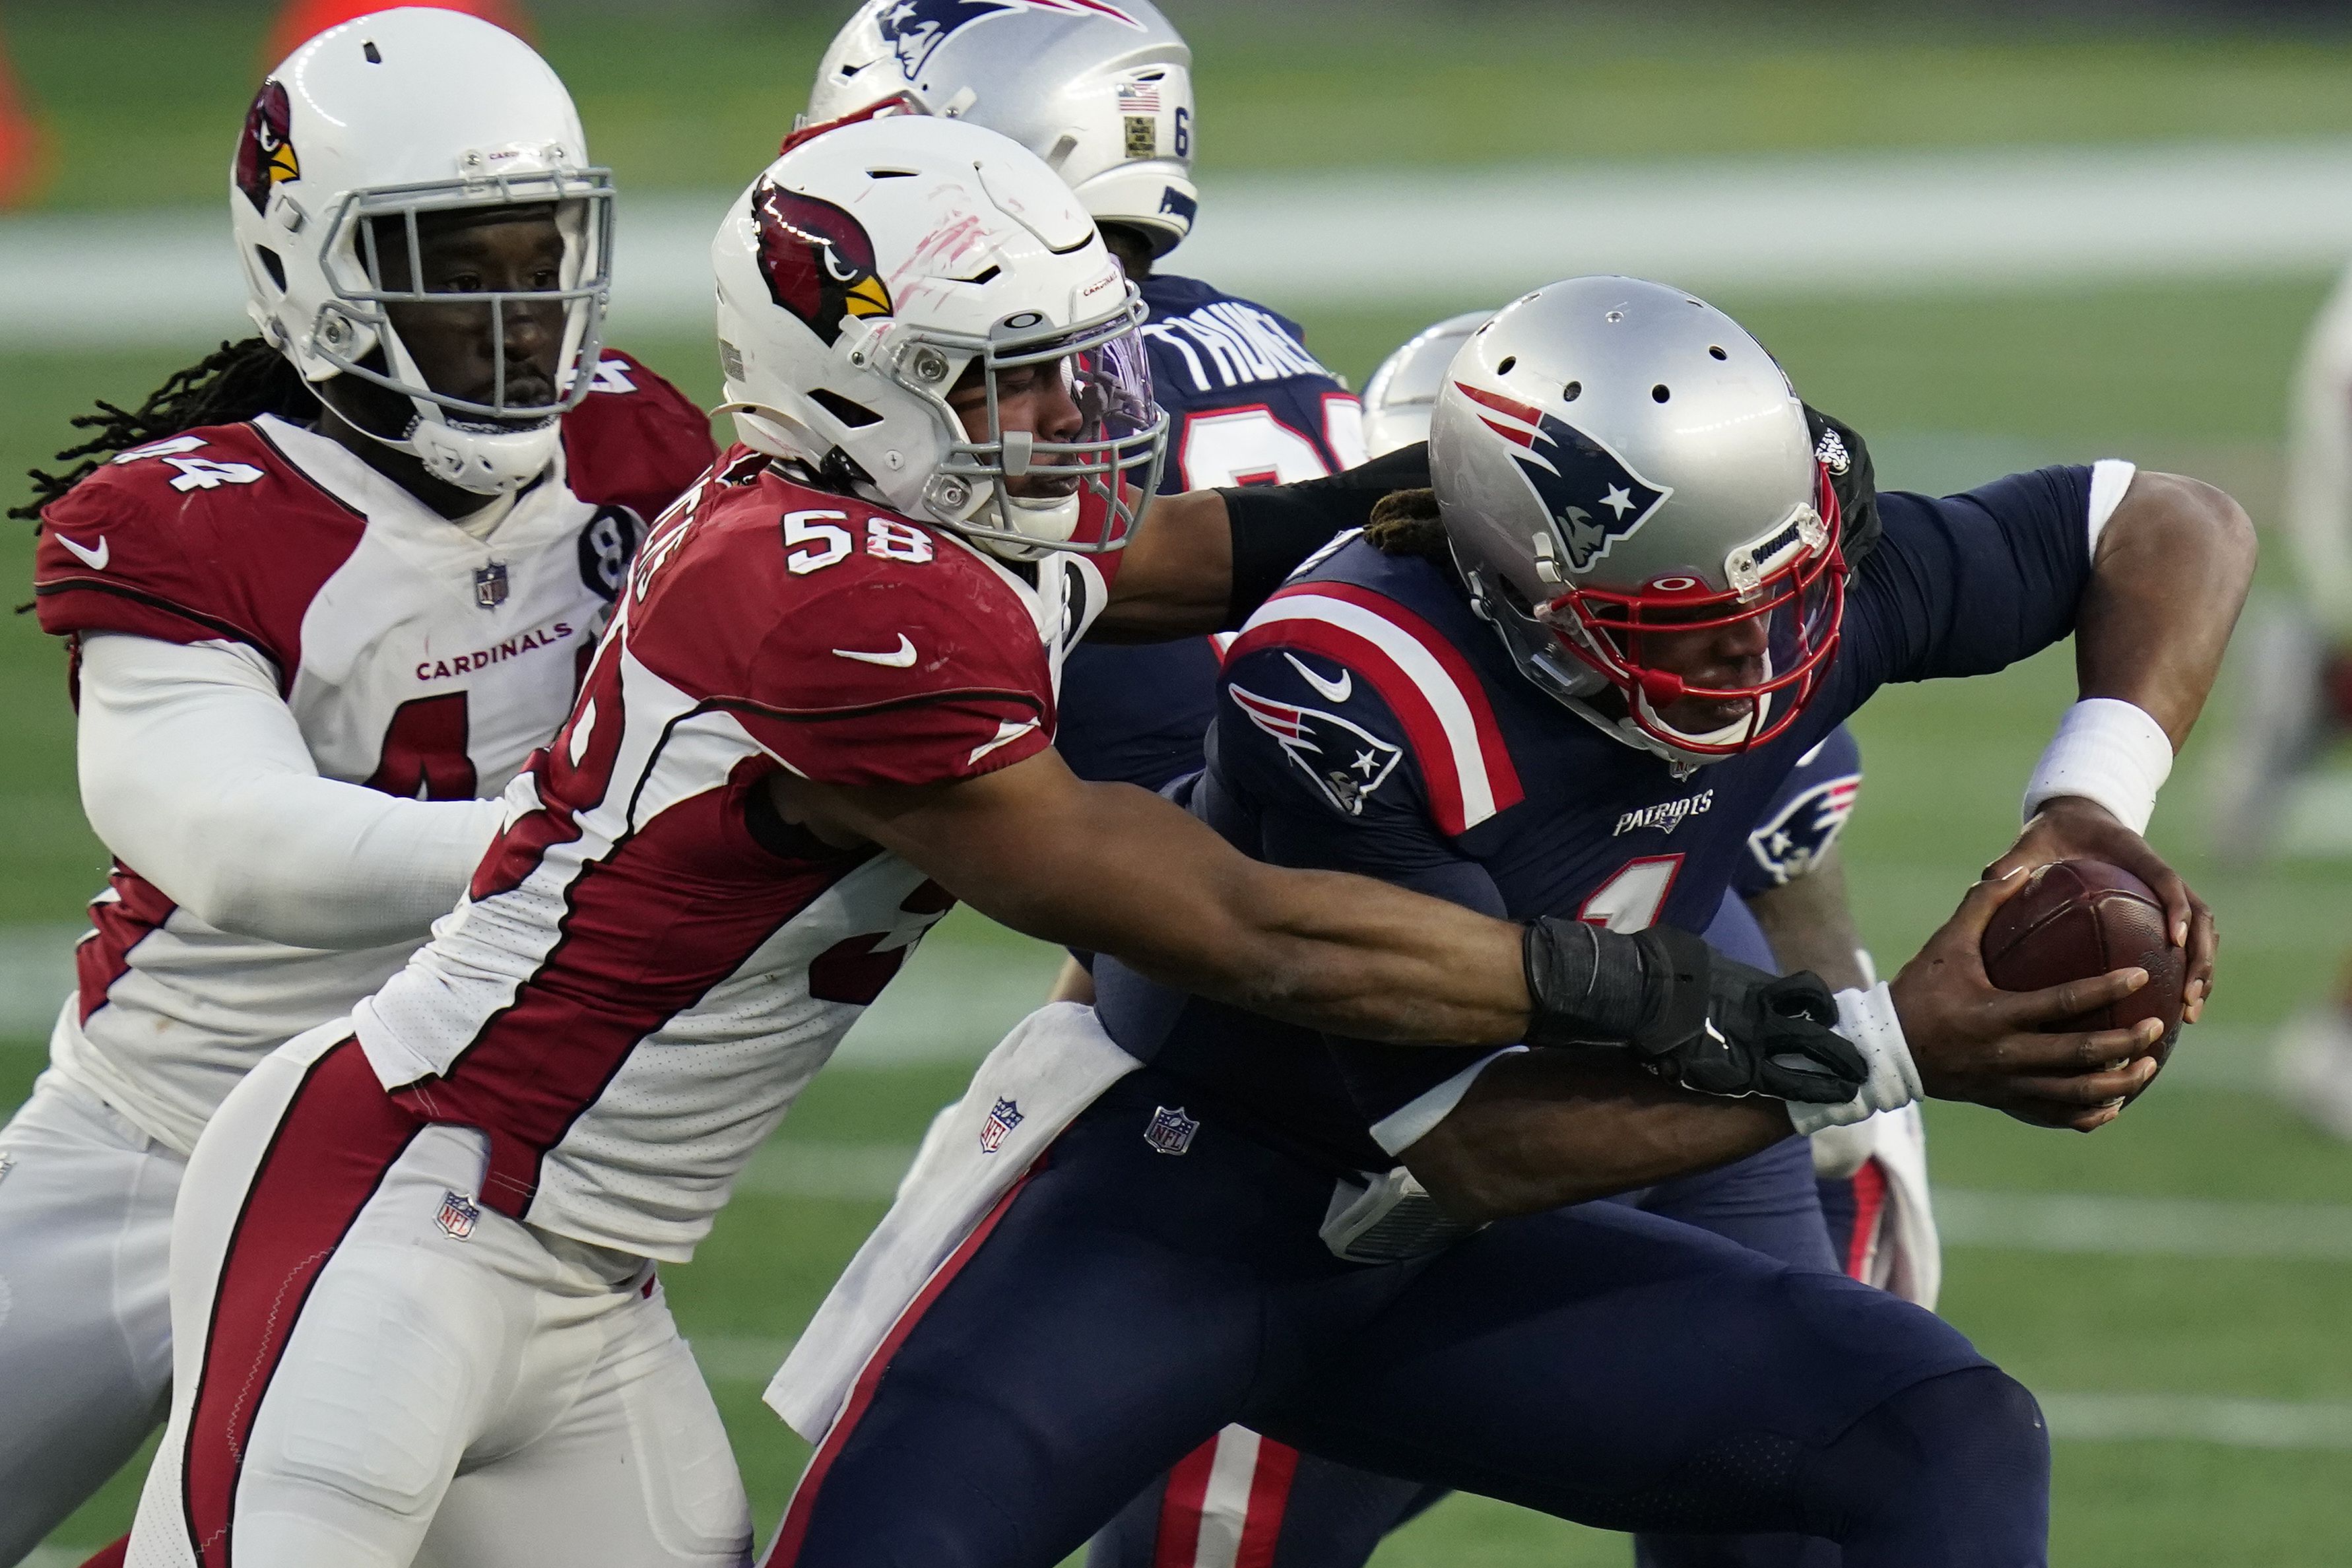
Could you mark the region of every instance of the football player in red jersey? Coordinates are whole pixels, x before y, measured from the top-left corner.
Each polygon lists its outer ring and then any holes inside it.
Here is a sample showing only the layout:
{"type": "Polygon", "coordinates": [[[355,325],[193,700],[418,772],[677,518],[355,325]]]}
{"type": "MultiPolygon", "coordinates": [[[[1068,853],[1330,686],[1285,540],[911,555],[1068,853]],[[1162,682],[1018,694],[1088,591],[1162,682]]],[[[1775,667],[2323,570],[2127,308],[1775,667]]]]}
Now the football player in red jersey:
{"type": "Polygon", "coordinates": [[[134,412],[104,409],[76,469],[38,481],[45,525],[36,569],[39,617],[77,656],[81,790],[92,825],[117,858],[52,1038],[52,1067],[0,1137],[0,1562],[15,1562],[121,1466],[163,1417],[171,1365],[165,1254],[173,1199],[200,1130],[239,1076],[280,1042],[348,1009],[395,971],[457,899],[499,819],[496,795],[562,721],[644,526],[697,479],[714,456],[703,412],[633,359],[598,348],[608,194],[561,82],[525,46],[485,22],[436,10],[368,17],[294,53],[257,97],[239,140],[229,201],[259,335],[177,374],[134,412]],[[469,151],[497,150],[497,176],[468,180],[469,151]]]}
{"type": "Polygon", "coordinates": [[[721,360],[743,444],[651,530],[565,727],[508,790],[499,834],[434,940],[350,1016],[289,1041],[230,1094],[192,1160],[173,1235],[174,1406],[134,1534],[134,1562],[270,1563],[740,1560],[749,1527],[709,1401],[654,1281],[656,1262],[688,1258],[746,1161],[923,933],[959,898],[1033,935],[1126,955],[1157,973],[1274,1014],[1376,1037],[1430,1042],[1637,1041],[1672,1070],[1843,1101],[1864,1070],[1854,1049],[1817,1020],[1775,1013],[1762,998],[1816,999],[1648,934],[1622,938],[1570,922],[1516,926],[1363,879],[1255,865],[1171,805],[1132,786],[1080,784],[1051,752],[1058,660],[1090,628],[1132,637],[1196,634],[1236,620],[1387,476],[1163,500],[1128,543],[1164,441],[1137,339],[1139,302],[1067,188],[1017,144],[955,121],[902,117],[832,129],[791,147],[733,206],[715,242],[721,360]]]}

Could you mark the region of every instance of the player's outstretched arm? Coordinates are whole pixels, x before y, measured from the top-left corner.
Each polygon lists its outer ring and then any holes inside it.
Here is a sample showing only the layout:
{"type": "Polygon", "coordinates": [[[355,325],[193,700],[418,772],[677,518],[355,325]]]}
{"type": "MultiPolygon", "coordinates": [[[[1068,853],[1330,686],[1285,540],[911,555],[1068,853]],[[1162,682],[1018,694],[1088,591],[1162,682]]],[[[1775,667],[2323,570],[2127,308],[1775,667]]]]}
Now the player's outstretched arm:
{"type": "Polygon", "coordinates": [[[1118,643],[1164,640],[1236,627],[1300,563],[1339,533],[1364,525],[1375,503],[1392,490],[1424,487],[1429,483],[1425,446],[1414,445],[1335,476],[1290,485],[1192,492],[1155,499],[1121,561],[1108,605],[1088,632],[1091,640],[1118,643]]]}
{"type": "MultiPolygon", "coordinates": [[[[2074,636],[2081,698],[2127,703],[2154,721],[2164,739],[2145,741],[2164,766],[2163,743],[2178,752],[2208,698],[2252,575],[2257,542],[2249,518],[2226,493],[2196,479],[2140,471],[2098,536],[2090,581],[2080,602],[2074,636]]],[[[2129,823],[2118,819],[2113,803],[2063,794],[2044,801],[2014,846],[1988,869],[1990,876],[2067,858],[2096,858],[2122,866],[2145,880],[2165,902],[2176,945],[2186,946],[2184,1017],[2195,1022],[2210,994],[2218,938],[2210,910],[2129,823]]]]}
{"type": "Polygon", "coordinates": [[[1516,1042],[1529,1031],[1531,1005],[1519,926],[1370,879],[1341,873],[1283,869],[1248,859],[1182,809],[1133,785],[1086,784],[1048,750],[1000,771],[947,785],[846,788],[775,774],[778,810],[836,842],[872,841],[905,858],[976,909],[1014,929],[1054,943],[1113,954],[1150,978],[1286,1021],[1361,1038],[1412,1044],[1490,1047],[1516,1042]]]}

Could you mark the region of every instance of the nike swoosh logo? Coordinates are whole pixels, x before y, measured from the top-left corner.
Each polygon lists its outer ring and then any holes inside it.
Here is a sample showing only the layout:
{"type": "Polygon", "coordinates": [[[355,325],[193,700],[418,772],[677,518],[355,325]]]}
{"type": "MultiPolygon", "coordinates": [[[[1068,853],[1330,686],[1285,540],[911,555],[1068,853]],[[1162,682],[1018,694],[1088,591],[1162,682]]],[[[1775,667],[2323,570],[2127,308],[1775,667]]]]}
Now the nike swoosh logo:
{"type": "Polygon", "coordinates": [[[1349,700],[1352,689],[1351,673],[1343,668],[1336,681],[1328,680],[1316,673],[1294,655],[1286,653],[1286,657],[1307,682],[1327,700],[1336,703],[1344,703],[1349,700]]]}
{"type": "Polygon", "coordinates": [[[917,660],[917,651],[909,637],[902,632],[898,637],[898,646],[895,650],[879,652],[837,648],[831,650],[837,657],[889,668],[902,668],[911,667],[917,660]]]}
{"type": "Polygon", "coordinates": [[[95,549],[86,547],[62,534],[57,534],[58,542],[92,570],[105,570],[110,558],[110,545],[106,537],[101,534],[95,549]]]}

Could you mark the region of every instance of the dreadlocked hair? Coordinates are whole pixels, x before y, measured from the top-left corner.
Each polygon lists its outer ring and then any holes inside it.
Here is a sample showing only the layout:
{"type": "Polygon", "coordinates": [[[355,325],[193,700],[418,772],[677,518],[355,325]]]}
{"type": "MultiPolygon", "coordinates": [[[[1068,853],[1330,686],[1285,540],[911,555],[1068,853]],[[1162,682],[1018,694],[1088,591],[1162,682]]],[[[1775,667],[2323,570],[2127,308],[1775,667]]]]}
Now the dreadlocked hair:
{"type": "Polygon", "coordinates": [[[62,475],[30,469],[33,500],[6,512],[9,518],[37,521],[42,508],[58,500],[120,452],[203,426],[239,423],[270,413],[300,424],[315,418],[320,403],[299,372],[283,355],[258,336],[233,343],[224,342],[216,353],[171,375],[134,412],[100,400],[93,412],[72,418],[73,428],[96,432],[90,439],[56,454],[58,463],[81,461],[62,475]]]}
{"type": "Polygon", "coordinates": [[[1385,554],[1421,557],[1451,570],[1454,564],[1433,489],[1393,490],[1374,504],[1364,530],[1365,539],[1385,554]]]}

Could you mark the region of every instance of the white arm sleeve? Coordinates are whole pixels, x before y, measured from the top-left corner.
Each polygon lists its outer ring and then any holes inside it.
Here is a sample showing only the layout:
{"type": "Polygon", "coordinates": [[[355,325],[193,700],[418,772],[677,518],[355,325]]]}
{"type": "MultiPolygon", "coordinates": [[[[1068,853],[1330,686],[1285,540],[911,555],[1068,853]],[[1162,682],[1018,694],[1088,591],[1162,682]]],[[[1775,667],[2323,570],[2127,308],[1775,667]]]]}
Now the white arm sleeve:
{"type": "Polygon", "coordinates": [[[2334,635],[2352,634],[2352,275],[2348,275],[2315,321],[2294,384],[2286,455],[2287,477],[2283,519],[2306,598],[2325,626],[2334,635]]]}
{"type": "Polygon", "coordinates": [[[266,660],[236,643],[180,645],[122,634],[89,637],[82,647],[78,750],[80,791],[88,820],[119,859],[205,923],[233,933],[309,949],[354,949],[419,937],[455,905],[502,817],[499,801],[414,802],[320,776],[266,660]]]}

